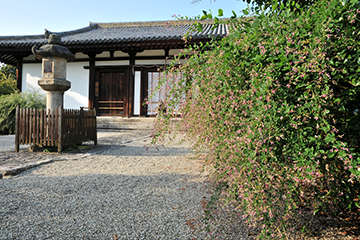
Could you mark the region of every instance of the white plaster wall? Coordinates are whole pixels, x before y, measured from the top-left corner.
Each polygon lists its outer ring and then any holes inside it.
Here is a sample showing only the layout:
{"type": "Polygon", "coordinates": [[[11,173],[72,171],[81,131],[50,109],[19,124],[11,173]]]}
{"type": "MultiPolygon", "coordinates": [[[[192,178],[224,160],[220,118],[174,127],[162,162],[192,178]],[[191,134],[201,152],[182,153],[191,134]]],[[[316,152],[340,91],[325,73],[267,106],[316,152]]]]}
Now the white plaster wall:
{"type": "Polygon", "coordinates": [[[114,57],[129,57],[128,53],[125,53],[121,51],[115,51],[114,53],[114,57]]]}
{"type": "Polygon", "coordinates": [[[76,59],[81,59],[82,58],[86,59],[89,58],[88,55],[82,54],[84,53],[77,52],[76,54],[75,52],[76,59]]]}
{"type": "Polygon", "coordinates": [[[129,61],[125,60],[121,60],[123,61],[98,61],[94,64],[97,66],[105,66],[109,65],[107,66],[120,65],[129,65],[129,61]]]}
{"type": "Polygon", "coordinates": [[[170,49],[169,54],[170,56],[177,55],[180,53],[181,49],[170,49]]]}
{"type": "MultiPolygon", "coordinates": [[[[164,65],[165,63],[165,59],[163,60],[159,59],[161,60],[157,59],[159,60],[137,60],[135,61],[135,65],[164,65]]],[[[168,64],[172,61],[170,60],[168,60],[167,63],[168,64]]]]}
{"type": "MultiPolygon", "coordinates": [[[[82,106],[84,107],[88,107],[89,70],[85,70],[83,67],[88,65],[88,62],[77,62],[73,63],[67,63],[67,78],[71,83],[71,88],[65,92],[64,97],[64,108],[74,109],[78,109],[82,106]]],[[[45,95],[47,93],[39,87],[37,82],[42,76],[42,68],[41,63],[30,63],[26,64],[23,64],[22,89],[23,92],[28,91],[39,90],[39,92],[45,95]]]]}
{"type": "Polygon", "coordinates": [[[109,58],[110,56],[110,52],[109,51],[105,51],[101,53],[96,55],[96,58],[109,58]]]}
{"type": "Polygon", "coordinates": [[[31,55],[28,56],[23,58],[24,61],[29,61],[27,60],[31,61],[32,59],[32,61],[37,59],[35,57],[32,53],[31,55]]]}
{"type": "Polygon", "coordinates": [[[42,67],[41,63],[26,63],[28,64],[23,64],[22,83],[22,92],[37,90],[41,93],[45,95],[46,94],[38,85],[38,80],[41,79],[42,75],[42,67]]]}
{"type": "Polygon", "coordinates": [[[141,103],[140,96],[141,76],[141,72],[139,71],[135,71],[134,95],[134,115],[140,115],[140,109],[141,103]]]}
{"type": "Polygon", "coordinates": [[[64,101],[64,108],[73,109],[78,109],[81,107],[88,107],[89,79],[89,70],[84,69],[84,66],[88,66],[88,62],[71,62],[67,64],[67,78],[71,83],[71,88],[65,92],[64,101]]]}
{"type": "Polygon", "coordinates": [[[146,50],[142,52],[137,53],[136,56],[164,56],[165,59],[165,51],[162,49],[158,50],[146,50]]]}

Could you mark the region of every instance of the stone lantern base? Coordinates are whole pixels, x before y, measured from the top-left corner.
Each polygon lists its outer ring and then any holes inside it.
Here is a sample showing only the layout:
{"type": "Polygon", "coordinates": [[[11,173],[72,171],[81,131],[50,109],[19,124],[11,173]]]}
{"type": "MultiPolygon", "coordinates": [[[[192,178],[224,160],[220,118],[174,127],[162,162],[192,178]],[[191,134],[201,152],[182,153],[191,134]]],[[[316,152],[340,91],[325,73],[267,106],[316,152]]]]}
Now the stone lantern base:
{"type": "Polygon", "coordinates": [[[70,81],[61,79],[40,79],[39,81],[38,79],[38,84],[42,89],[46,91],[47,95],[47,109],[56,109],[63,105],[63,98],[64,92],[68,90],[71,86],[71,85],[70,81]]]}

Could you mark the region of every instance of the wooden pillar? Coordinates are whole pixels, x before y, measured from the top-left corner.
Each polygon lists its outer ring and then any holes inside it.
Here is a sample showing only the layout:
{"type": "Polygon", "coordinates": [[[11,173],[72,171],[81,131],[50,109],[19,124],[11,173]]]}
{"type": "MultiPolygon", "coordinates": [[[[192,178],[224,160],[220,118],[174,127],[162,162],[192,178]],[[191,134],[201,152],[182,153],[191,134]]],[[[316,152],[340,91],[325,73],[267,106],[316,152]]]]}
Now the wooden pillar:
{"type": "Polygon", "coordinates": [[[132,51],[128,53],[130,57],[130,71],[129,75],[128,94],[128,108],[127,115],[128,117],[132,117],[134,112],[134,94],[135,68],[135,60],[136,52],[134,51],[132,51]]]}
{"type": "Polygon", "coordinates": [[[17,67],[16,65],[17,69],[16,73],[17,83],[17,88],[21,93],[22,91],[22,80],[23,64],[23,58],[22,56],[17,58],[17,67]]]}
{"type": "Polygon", "coordinates": [[[114,58],[114,53],[115,51],[114,50],[110,50],[109,52],[110,54],[110,58],[114,58]]]}
{"type": "Polygon", "coordinates": [[[142,66],[141,71],[141,89],[140,98],[141,102],[140,113],[141,116],[146,116],[148,115],[147,110],[147,105],[143,105],[143,104],[148,97],[148,71],[144,68],[142,66]]]}
{"type": "Polygon", "coordinates": [[[165,53],[165,58],[168,58],[169,56],[169,48],[165,48],[167,49],[164,49],[165,53]]]}
{"type": "Polygon", "coordinates": [[[91,109],[96,107],[95,100],[95,81],[96,83],[95,74],[95,60],[96,54],[94,53],[90,53],[88,54],[89,58],[89,108],[91,109]]]}
{"type": "Polygon", "coordinates": [[[93,131],[94,135],[94,145],[97,145],[98,141],[97,143],[97,124],[96,113],[96,109],[94,109],[93,117],[92,120],[91,131],[93,131]]]}

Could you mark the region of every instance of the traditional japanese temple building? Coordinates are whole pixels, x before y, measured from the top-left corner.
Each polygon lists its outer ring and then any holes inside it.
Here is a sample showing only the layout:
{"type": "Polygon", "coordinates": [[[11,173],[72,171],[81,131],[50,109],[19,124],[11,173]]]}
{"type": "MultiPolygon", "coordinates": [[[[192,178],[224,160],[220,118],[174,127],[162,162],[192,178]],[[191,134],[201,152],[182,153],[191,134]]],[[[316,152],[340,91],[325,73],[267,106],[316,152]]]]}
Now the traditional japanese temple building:
{"type": "Polygon", "coordinates": [[[211,21],[203,21],[204,27],[202,32],[193,31],[189,36],[189,42],[184,42],[183,37],[190,30],[191,22],[170,24],[165,21],[151,22],[105,23],[92,23],[87,27],[76,30],[61,32],[51,32],[46,29],[44,35],[16,36],[0,36],[0,62],[16,66],[18,70],[17,79],[17,85],[21,92],[39,88],[37,81],[42,77],[42,68],[41,61],[36,59],[30,49],[35,45],[43,45],[47,43],[50,34],[56,34],[61,37],[62,45],[66,47],[75,55],[76,59],[72,62],[67,62],[67,79],[71,81],[71,89],[65,93],[65,108],[77,109],[83,107],[96,108],[99,116],[146,116],[152,114],[158,103],[155,98],[149,105],[142,105],[147,96],[151,85],[157,84],[155,78],[159,76],[159,67],[163,67],[170,63],[172,58],[188,45],[203,42],[207,42],[214,38],[222,38],[228,34],[227,25],[220,25],[214,29],[211,21]]]}

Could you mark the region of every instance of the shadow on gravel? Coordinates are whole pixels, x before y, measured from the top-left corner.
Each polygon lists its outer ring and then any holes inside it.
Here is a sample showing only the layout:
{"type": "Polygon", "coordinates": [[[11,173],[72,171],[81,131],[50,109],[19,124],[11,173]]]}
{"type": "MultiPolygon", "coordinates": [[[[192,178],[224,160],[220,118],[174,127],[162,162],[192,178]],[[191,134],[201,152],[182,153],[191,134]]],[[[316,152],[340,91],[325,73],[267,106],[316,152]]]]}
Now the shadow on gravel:
{"type": "Polygon", "coordinates": [[[28,174],[37,170],[33,169],[13,178],[2,180],[0,187],[0,239],[43,239],[47,238],[62,239],[114,239],[115,234],[122,239],[190,239],[194,237],[189,226],[185,223],[191,220],[197,221],[202,214],[201,201],[205,195],[206,190],[202,181],[189,181],[195,176],[176,174],[166,174],[143,176],[123,175],[91,174],[80,176],[52,177],[28,174]]]}
{"type": "Polygon", "coordinates": [[[98,155],[119,156],[160,156],[158,157],[167,156],[182,156],[191,152],[187,149],[183,147],[178,147],[174,146],[168,147],[160,147],[158,151],[153,147],[146,147],[126,145],[116,145],[109,147],[107,150],[97,153],[98,155]],[[119,149],[115,152],[114,149],[119,149]]]}

